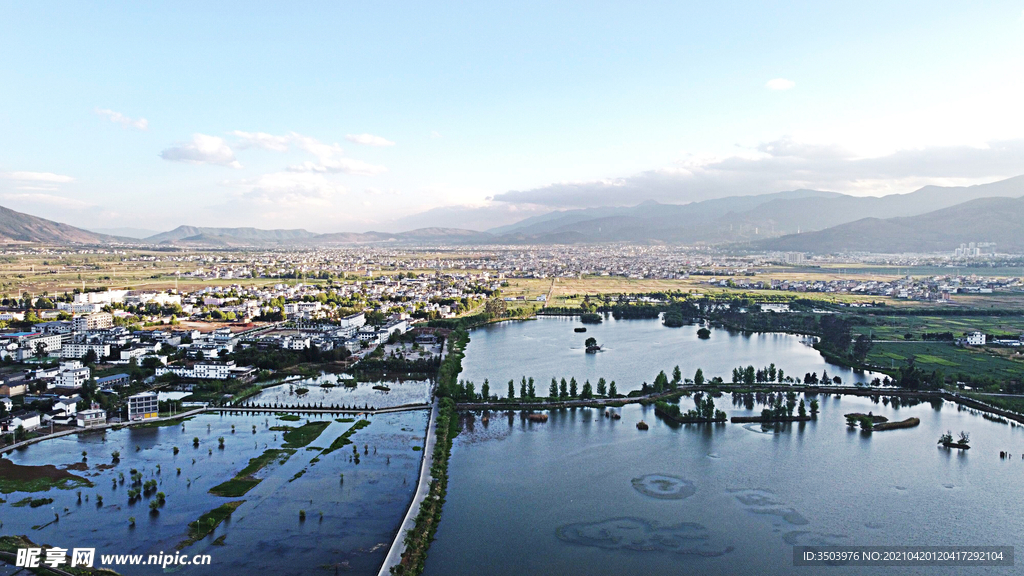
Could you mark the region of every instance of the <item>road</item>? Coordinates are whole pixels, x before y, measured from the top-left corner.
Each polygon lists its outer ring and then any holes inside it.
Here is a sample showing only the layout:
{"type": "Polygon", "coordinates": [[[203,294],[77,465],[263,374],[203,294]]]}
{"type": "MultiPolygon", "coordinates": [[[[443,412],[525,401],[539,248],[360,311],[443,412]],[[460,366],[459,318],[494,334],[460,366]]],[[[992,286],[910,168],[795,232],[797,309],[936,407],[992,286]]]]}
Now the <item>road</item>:
{"type": "Polygon", "coordinates": [[[436,441],[436,418],[438,411],[438,399],[435,398],[432,404],[421,465],[419,481],[411,504],[379,571],[377,576],[389,576],[391,567],[398,565],[405,550],[405,533],[415,527],[415,520],[419,512],[421,504],[428,495],[431,478],[430,471],[432,466],[434,449],[436,441]]]}

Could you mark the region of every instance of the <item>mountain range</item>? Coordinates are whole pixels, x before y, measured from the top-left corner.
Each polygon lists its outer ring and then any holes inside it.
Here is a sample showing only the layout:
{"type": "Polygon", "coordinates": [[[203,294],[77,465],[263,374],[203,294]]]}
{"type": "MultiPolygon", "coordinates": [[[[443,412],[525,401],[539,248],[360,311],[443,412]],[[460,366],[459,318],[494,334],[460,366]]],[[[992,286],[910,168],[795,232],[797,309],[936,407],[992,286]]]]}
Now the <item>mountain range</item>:
{"type": "Polygon", "coordinates": [[[822,252],[855,251],[893,252],[949,250],[963,242],[977,241],[996,242],[1001,251],[1024,245],[1015,239],[1024,237],[1024,218],[1020,218],[1020,197],[1024,196],[1024,175],[1002,181],[967,187],[927,186],[911,193],[872,197],[858,197],[827,191],[801,190],[714,199],[686,204],[665,204],[649,201],[628,207],[608,207],[556,211],[483,232],[456,228],[427,227],[399,233],[380,232],[320,234],[301,229],[222,228],[185,226],[139,239],[92,232],[0,207],[0,242],[13,243],[90,244],[134,244],[204,248],[226,248],[256,246],[304,246],[385,243],[432,245],[449,244],[559,244],[614,242],[647,242],[689,244],[732,244],[741,249],[822,252]]]}

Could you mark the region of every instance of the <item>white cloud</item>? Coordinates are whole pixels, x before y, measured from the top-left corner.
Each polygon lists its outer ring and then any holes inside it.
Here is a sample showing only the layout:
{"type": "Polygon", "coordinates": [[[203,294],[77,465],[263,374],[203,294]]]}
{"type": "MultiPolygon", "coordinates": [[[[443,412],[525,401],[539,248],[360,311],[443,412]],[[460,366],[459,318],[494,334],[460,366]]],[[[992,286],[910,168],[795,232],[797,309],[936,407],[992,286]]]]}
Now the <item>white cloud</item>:
{"type": "Polygon", "coordinates": [[[436,131],[431,131],[430,136],[430,138],[434,139],[442,137],[440,133],[436,131]]]}
{"type": "MultiPolygon", "coordinates": [[[[236,145],[240,148],[261,148],[284,153],[293,147],[316,157],[317,161],[307,161],[287,167],[290,172],[342,173],[367,176],[377,175],[386,171],[385,167],[345,157],[343,148],[337,143],[329,144],[312,137],[293,132],[280,136],[261,132],[253,133],[234,130],[233,135],[239,138],[236,145]]],[[[359,138],[380,138],[372,135],[360,135],[359,138]]],[[[381,138],[382,142],[390,142],[381,138]]]]}
{"type": "Polygon", "coordinates": [[[254,179],[244,180],[238,183],[242,190],[241,197],[262,204],[272,204],[284,208],[310,206],[329,206],[331,199],[346,192],[346,188],[327,179],[324,175],[313,173],[277,172],[262,175],[254,179]]]}
{"type": "Polygon", "coordinates": [[[577,182],[561,182],[531,190],[507,192],[493,196],[495,201],[561,207],[590,207],[616,205],[634,205],[647,199],[671,203],[684,203],[722,197],[765,193],[804,188],[845,192],[860,195],[878,195],[907,192],[927,184],[948,185],[976,184],[1024,174],[1024,139],[995,141],[982,146],[936,146],[904,149],[878,156],[859,155],[840,145],[807,143],[789,138],[783,138],[725,156],[685,156],[678,164],[622,178],[577,182]]]}
{"type": "Polygon", "coordinates": [[[226,166],[234,168],[242,168],[241,164],[236,160],[233,152],[223,139],[219,137],[195,133],[191,142],[183,143],[163,150],[160,155],[164,160],[201,164],[210,164],[226,166]]]}
{"type": "Polygon", "coordinates": [[[0,196],[6,201],[10,201],[23,202],[37,204],[43,204],[67,208],[86,208],[93,207],[94,205],[84,201],[77,199],[42,193],[5,193],[0,196]]]}
{"type": "Polygon", "coordinates": [[[291,139],[289,135],[282,136],[278,136],[262,132],[254,132],[234,131],[230,133],[240,139],[237,143],[237,147],[242,149],[251,148],[261,148],[273,151],[282,152],[287,151],[291,139]]]}
{"type": "Polygon", "coordinates": [[[8,179],[26,182],[70,183],[74,181],[74,178],[69,176],[46,172],[15,171],[3,174],[8,179]]]}
{"type": "Polygon", "coordinates": [[[343,157],[341,158],[321,157],[318,163],[307,161],[297,165],[288,166],[289,171],[299,172],[342,173],[353,175],[372,176],[385,172],[386,168],[382,166],[370,164],[362,161],[343,157]]]}
{"type": "Polygon", "coordinates": [[[107,118],[112,122],[120,124],[124,127],[129,128],[134,128],[140,130],[146,130],[148,127],[148,121],[144,118],[133,119],[113,110],[96,108],[94,113],[107,118]]]}
{"type": "Polygon", "coordinates": [[[395,143],[379,136],[368,134],[350,134],[346,136],[346,140],[358,144],[378,147],[393,146],[395,143]]]}
{"type": "Polygon", "coordinates": [[[766,87],[772,90],[787,90],[791,89],[795,86],[795,82],[787,79],[781,78],[777,78],[771,80],[766,83],[766,87]]]}

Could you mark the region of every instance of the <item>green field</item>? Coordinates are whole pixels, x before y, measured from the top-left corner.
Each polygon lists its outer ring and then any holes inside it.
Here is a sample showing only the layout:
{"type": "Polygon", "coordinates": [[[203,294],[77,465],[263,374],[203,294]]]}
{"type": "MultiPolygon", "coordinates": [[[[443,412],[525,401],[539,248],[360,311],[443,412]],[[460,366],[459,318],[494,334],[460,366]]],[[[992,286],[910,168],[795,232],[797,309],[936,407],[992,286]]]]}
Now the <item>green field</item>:
{"type": "Polygon", "coordinates": [[[1005,358],[992,353],[983,348],[966,348],[943,342],[896,341],[894,342],[876,342],[867,357],[867,363],[884,369],[899,368],[912,358],[919,368],[929,371],[942,370],[948,377],[958,377],[961,373],[972,378],[982,377],[1003,381],[1024,379],[1024,361],[1005,358]]]}
{"type": "Polygon", "coordinates": [[[873,335],[877,340],[903,340],[906,333],[911,333],[914,340],[921,340],[923,332],[936,333],[950,332],[956,337],[963,337],[967,332],[980,331],[993,336],[1016,338],[1024,333],[1024,315],[1004,316],[932,316],[924,315],[902,316],[874,316],[870,317],[872,325],[854,325],[854,332],[873,335]]]}

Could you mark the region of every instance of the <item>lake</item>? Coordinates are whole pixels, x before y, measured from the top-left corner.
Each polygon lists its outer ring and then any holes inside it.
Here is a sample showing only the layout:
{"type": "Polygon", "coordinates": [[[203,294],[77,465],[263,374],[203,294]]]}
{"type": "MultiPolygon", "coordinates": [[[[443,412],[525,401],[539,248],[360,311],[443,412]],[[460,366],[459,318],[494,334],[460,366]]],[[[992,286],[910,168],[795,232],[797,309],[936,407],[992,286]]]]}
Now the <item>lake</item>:
{"type": "MultiPolygon", "coordinates": [[[[350,437],[360,453],[360,462],[353,462],[351,445],[322,456],[313,464],[320,451],[300,448],[283,464],[273,464],[256,474],[264,480],[242,497],[229,498],[210,495],[207,490],[233,477],[252,458],[283,444],[282,432],[270,429],[275,426],[301,426],[307,419],[331,423],[308,447],[323,449],[354,424],[336,421],[325,415],[304,416],[297,422],[283,421],[275,415],[203,414],[176,426],[133,428],[68,436],[32,445],[7,456],[14,464],[80,466],[82,450],[88,452],[87,470],[72,472],[93,481],[95,487],[81,489],[83,501],[79,502],[75,490],[0,494],[0,534],[25,534],[34,542],[66,547],[96,547],[98,554],[173,554],[177,544],[186,538],[187,524],[227,501],[246,501],[208,537],[182,550],[187,554],[212,554],[211,566],[183,568],[186,574],[292,574],[331,573],[376,574],[411,500],[418,477],[421,453],[412,447],[422,446],[427,420],[426,410],[371,416],[369,425],[350,437]],[[127,495],[129,483],[113,485],[121,473],[127,478],[134,467],[148,480],[155,479],[168,500],[158,515],[150,515],[147,497],[130,505],[127,495]],[[37,508],[12,506],[27,497],[55,499],[53,503],[37,508]],[[114,450],[121,452],[120,462],[109,468],[114,450]],[[103,505],[97,508],[96,495],[103,495],[103,505]],[[219,437],[225,438],[225,449],[218,449],[219,437]],[[300,521],[299,510],[306,510],[306,521],[300,521]],[[201,440],[198,449],[192,446],[194,436],[201,440]],[[213,543],[224,535],[223,546],[213,543]],[[47,525],[58,513],[60,521],[47,525]],[[137,526],[128,526],[133,515],[137,526]]],[[[119,567],[122,574],[161,574],[158,567],[119,567]]]]}
{"type": "Polygon", "coordinates": [[[718,375],[730,382],[733,367],[752,365],[759,369],[773,363],[788,375],[803,378],[806,373],[815,372],[819,377],[825,369],[830,376],[841,376],[843,383],[868,382],[879,374],[860,372],[829,363],[800,336],[780,333],[754,334],[712,328],[710,339],[697,338],[698,325],[669,328],[656,319],[616,320],[608,314],[601,324],[582,324],[578,319],[565,317],[543,317],[529,321],[496,323],[471,331],[460,378],[474,382],[478,391],[485,378],[489,380],[491,391],[505,396],[508,379],[515,379],[517,395],[522,376],[536,378],[537,395],[546,395],[550,378],[575,377],[581,386],[588,378],[594,386],[599,377],[615,381],[620,394],[640,389],[643,382],[652,383],[659,371],[664,370],[669,377],[674,366],[679,365],[685,378],[692,378],[697,368],[703,369],[706,380],[718,375]],[[595,337],[603,349],[594,355],[586,353],[584,343],[588,337],[595,337]],[[587,327],[587,333],[574,333],[575,327],[587,327]]]}
{"type": "Polygon", "coordinates": [[[348,374],[329,374],[325,373],[313,378],[298,379],[266,388],[256,395],[246,400],[245,404],[288,406],[286,407],[325,406],[341,406],[377,409],[416,404],[428,404],[430,400],[432,382],[428,380],[408,379],[399,379],[360,381],[354,386],[347,386],[341,383],[351,378],[348,374]],[[388,388],[388,390],[374,389],[375,386],[388,388]],[[302,389],[306,389],[306,393],[298,393],[302,389]]]}
{"type": "MultiPolygon", "coordinates": [[[[760,424],[689,425],[673,429],[654,416],[653,407],[629,405],[621,409],[622,420],[608,419],[597,409],[554,410],[548,423],[529,423],[517,415],[493,414],[486,425],[478,416],[466,415],[463,432],[456,438],[450,462],[448,492],[442,519],[427,561],[426,575],[620,574],[793,574],[792,545],[1015,545],[1024,537],[1024,499],[1020,499],[1019,484],[1024,471],[1024,428],[989,421],[947,402],[895,409],[863,397],[818,397],[823,409],[817,420],[763,432],[760,424]],[[867,434],[846,428],[844,413],[872,411],[896,421],[918,416],[920,427],[867,434]],[[970,432],[972,450],[948,450],[935,444],[945,430],[970,432]],[[1015,451],[1015,459],[1000,460],[999,450],[1015,451]],[[640,432],[634,424],[643,418],[651,428],[640,432]]],[[[936,574],[935,568],[831,568],[835,573],[936,574]]],[[[751,415],[761,409],[747,410],[726,395],[716,400],[716,406],[732,415],[751,415]]],[[[971,568],[977,574],[1012,574],[1013,568],[971,568]]],[[[689,409],[693,403],[684,397],[681,408],[689,409]]]]}

